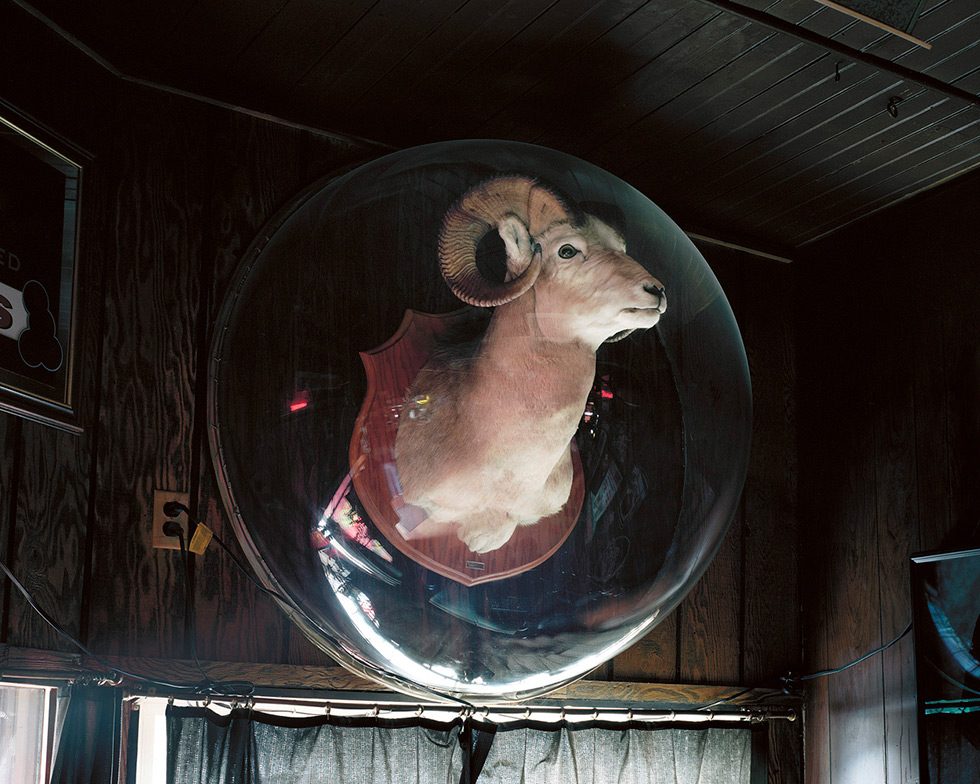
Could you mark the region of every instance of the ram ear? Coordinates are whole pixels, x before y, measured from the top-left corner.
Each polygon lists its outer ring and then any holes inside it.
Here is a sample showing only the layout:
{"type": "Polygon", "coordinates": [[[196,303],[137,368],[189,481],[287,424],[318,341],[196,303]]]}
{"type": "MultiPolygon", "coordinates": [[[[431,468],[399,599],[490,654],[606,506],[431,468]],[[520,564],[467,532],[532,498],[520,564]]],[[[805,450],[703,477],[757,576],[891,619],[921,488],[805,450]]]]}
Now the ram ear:
{"type": "Polygon", "coordinates": [[[532,260],[535,248],[533,240],[527,227],[521,219],[515,215],[509,215],[501,219],[498,225],[498,232],[505,246],[507,258],[507,272],[504,280],[508,281],[518,278],[526,271],[532,260]]]}
{"type": "Polygon", "coordinates": [[[527,225],[532,236],[539,237],[552,226],[559,223],[569,222],[571,217],[562,199],[548,187],[538,183],[529,191],[526,207],[526,213],[527,225]]]}

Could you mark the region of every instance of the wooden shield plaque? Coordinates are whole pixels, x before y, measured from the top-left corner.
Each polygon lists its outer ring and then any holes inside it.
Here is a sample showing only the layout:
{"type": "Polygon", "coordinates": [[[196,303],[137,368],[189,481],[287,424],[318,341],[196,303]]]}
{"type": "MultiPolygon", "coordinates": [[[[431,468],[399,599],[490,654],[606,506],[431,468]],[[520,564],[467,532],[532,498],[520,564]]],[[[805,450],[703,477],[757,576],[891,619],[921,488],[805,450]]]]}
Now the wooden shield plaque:
{"type": "Polygon", "coordinates": [[[518,527],[509,541],[497,550],[485,553],[473,553],[457,536],[457,525],[426,520],[424,510],[405,503],[401,495],[395,457],[395,443],[400,417],[408,415],[411,404],[406,398],[410,386],[429,358],[439,337],[457,324],[472,318],[472,310],[464,309],[449,314],[433,315],[408,310],[394,336],[378,348],[360,354],[367,377],[367,392],[356,421],[350,444],[349,457],[354,486],[360,501],[379,530],[391,544],[411,559],[440,574],[468,586],[501,579],[525,572],[546,560],[562,545],[576,524],[584,500],[584,484],[580,457],[573,441],[572,450],[574,476],[569,498],[562,510],[529,526],[518,527]]]}

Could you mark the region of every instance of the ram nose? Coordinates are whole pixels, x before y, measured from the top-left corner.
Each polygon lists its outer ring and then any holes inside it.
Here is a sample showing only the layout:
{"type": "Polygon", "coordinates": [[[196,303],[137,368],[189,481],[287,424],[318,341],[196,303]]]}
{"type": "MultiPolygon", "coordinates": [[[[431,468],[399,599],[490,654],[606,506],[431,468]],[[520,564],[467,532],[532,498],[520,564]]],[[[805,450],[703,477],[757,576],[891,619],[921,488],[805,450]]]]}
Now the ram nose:
{"type": "Polygon", "coordinates": [[[661,314],[665,313],[667,308],[667,301],[665,289],[658,281],[653,281],[644,284],[643,288],[648,293],[657,298],[656,310],[661,314]]]}

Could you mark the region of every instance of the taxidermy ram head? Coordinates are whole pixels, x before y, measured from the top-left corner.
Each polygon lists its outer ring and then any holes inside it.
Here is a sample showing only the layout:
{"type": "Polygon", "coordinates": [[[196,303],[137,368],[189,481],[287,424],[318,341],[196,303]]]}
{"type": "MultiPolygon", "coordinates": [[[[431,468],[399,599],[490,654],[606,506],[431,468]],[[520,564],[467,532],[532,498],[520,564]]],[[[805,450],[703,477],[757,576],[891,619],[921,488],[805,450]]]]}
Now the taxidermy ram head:
{"type": "Polygon", "coordinates": [[[396,462],[405,502],[421,508],[430,520],[458,525],[458,537],[475,553],[504,547],[518,526],[530,525],[560,511],[568,500],[573,480],[572,443],[594,380],[597,349],[603,342],[623,339],[635,330],[654,327],[666,311],[665,286],[627,253],[623,235],[598,217],[572,208],[548,187],[526,176],[492,178],[466,192],[445,214],[439,239],[439,263],[443,276],[457,298],[476,307],[495,308],[482,340],[464,365],[433,359],[420,371],[408,395],[428,401],[426,417],[402,419],[396,439],[396,462]],[[506,274],[503,281],[489,280],[477,267],[477,248],[483,237],[495,229],[506,250],[506,274]]]}

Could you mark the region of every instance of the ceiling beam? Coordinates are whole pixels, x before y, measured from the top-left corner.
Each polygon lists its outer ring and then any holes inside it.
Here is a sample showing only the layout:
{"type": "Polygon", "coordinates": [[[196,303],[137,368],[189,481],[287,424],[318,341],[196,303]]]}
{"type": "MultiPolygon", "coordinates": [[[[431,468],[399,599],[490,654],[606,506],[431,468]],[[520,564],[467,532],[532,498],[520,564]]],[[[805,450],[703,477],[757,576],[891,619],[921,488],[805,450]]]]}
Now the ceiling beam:
{"type": "Polygon", "coordinates": [[[784,34],[829,50],[851,59],[892,74],[904,80],[976,106],[980,107],[980,96],[974,94],[953,85],[886,59],[851,47],[818,34],[770,14],[747,7],[729,0],[700,0],[700,2],[713,6],[726,13],[734,15],[784,34]]]}

